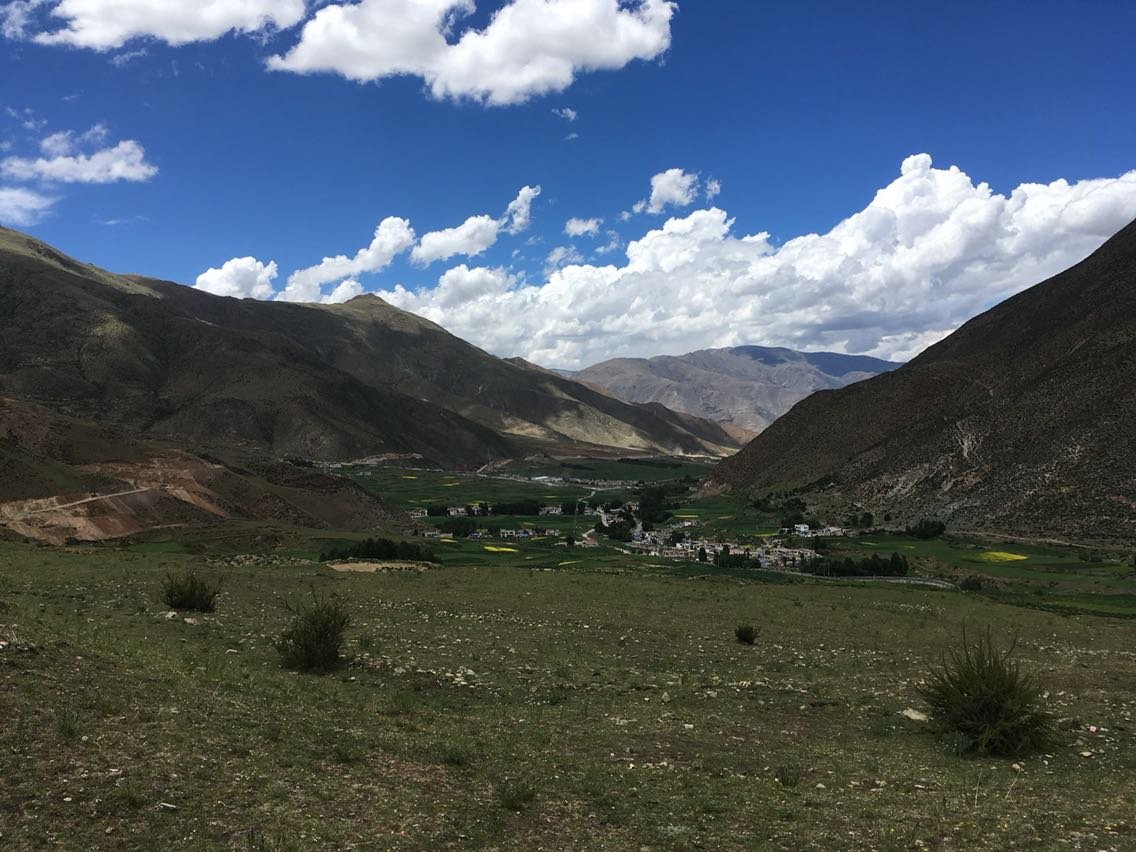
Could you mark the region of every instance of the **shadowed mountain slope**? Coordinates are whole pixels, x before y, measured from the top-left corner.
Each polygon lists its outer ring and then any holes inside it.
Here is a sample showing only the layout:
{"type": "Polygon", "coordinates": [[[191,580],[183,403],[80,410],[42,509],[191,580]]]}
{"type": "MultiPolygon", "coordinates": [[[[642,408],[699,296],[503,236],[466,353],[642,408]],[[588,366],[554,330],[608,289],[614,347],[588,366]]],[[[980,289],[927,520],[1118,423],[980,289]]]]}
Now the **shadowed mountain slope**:
{"type": "Polygon", "coordinates": [[[740,445],[714,423],[663,416],[651,407],[628,405],[563,378],[510,364],[454,337],[438,326],[368,295],[342,305],[302,305],[218,297],[168,282],[112,274],[79,263],[24,235],[0,229],[0,393],[36,401],[76,417],[116,426],[138,435],[206,447],[234,447],[280,455],[336,460],[384,454],[417,454],[437,464],[474,464],[523,454],[533,447],[590,444],[629,452],[727,453],[740,445]]]}
{"type": "Polygon", "coordinates": [[[1132,542],[1136,537],[1136,277],[1136,226],[1133,222],[1077,266],[1007,300],[971,321],[900,369],[839,390],[819,392],[807,398],[714,472],[713,480],[759,494],[787,488],[805,489],[816,500],[853,500],[878,513],[891,512],[898,518],[937,514],[956,527],[1035,535],[1132,542]]]}

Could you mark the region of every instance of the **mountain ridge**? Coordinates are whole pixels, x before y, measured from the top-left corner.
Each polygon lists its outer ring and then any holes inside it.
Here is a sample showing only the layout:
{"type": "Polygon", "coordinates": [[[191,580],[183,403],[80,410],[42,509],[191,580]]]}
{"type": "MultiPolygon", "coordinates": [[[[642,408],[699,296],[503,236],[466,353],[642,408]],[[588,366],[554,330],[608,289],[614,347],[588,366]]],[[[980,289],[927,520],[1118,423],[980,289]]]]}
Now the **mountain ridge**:
{"type": "Polygon", "coordinates": [[[852,501],[878,512],[913,518],[916,513],[934,514],[959,526],[1028,535],[1058,534],[1074,538],[1130,541],[1136,537],[1136,496],[1130,484],[1136,471],[1136,314],[1136,222],[1125,227],[1086,260],[982,313],[899,369],[842,389],[820,392],[801,402],[711,475],[715,482],[754,493],[793,489],[822,502],[852,501]]]}
{"type": "Polygon", "coordinates": [[[835,388],[896,368],[898,364],[869,357],[827,352],[801,352],[784,347],[745,346],[698,350],[684,355],[609,359],[574,373],[572,378],[589,386],[603,389],[615,397],[636,403],[659,403],[671,409],[706,418],[756,435],[808,394],[821,390],[835,388]]]}
{"type": "Polygon", "coordinates": [[[452,335],[433,322],[401,310],[372,295],[336,306],[233,299],[138,275],[121,276],[79,263],[36,239],[0,229],[0,307],[4,334],[0,346],[0,393],[39,402],[70,415],[132,431],[144,437],[322,460],[343,460],[387,453],[415,453],[441,465],[475,465],[528,453],[534,447],[613,448],[626,452],[726,455],[741,444],[715,423],[676,419],[644,406],[629,405],[551,374],[540,374],[505,362],[452,335]]]}

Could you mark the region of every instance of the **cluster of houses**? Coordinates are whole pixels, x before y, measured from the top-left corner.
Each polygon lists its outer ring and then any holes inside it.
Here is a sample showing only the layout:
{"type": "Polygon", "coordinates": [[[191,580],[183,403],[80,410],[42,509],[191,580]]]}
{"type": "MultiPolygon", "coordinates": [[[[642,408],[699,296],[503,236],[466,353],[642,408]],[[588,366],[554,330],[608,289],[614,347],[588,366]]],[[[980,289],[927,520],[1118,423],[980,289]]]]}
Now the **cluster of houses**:
{"type": "MultiPolygon", "coordinates": [[[[731,542],[712,541],[704,539],[689,539],[672,544],[669,531],[637,533],[633,534],[633,540],[625,546],[632,552],[658,557],[687,561],[695,561],[701,551],[705,551],[707,561],[713,561],[718,554],[723,551],[736,555],[740,554],[752,557],[763,569],[782,570],[793,570],[796,566],[817,556],[816,550],[808,547],[786,547],[778,538],[760,547],[735,541],[731,542]]],[[[672,529],[678,529],[689,524],[685,523],[681,525],[673,525],[672,529]]]]}
{"type": "MultiPolygon", "coordinates": [[[[478,516],[491,516],[493,512],[493,506],[480,503],[469,506],[455,506],[447,507],[447,516],[452,518],[478,516]]],[[[540,506],[539,516],[560,516],[563,512],[563,507],[559,504],[540,506]]],[[[408,511],[411,518],[420,520],[428,517],[428,510],[424,508],[415,508],[408,511]]],[[[581,512],[583,514],[595,514],[595,510],[581,512]]]]}

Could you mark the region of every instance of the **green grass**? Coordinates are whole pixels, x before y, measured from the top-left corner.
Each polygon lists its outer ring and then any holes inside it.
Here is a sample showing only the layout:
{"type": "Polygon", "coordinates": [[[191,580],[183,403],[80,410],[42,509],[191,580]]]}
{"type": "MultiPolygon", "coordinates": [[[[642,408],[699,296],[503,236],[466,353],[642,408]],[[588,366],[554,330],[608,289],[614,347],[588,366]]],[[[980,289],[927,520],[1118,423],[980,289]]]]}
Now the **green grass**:
{"type": "Polygon", "coordinates": [[[1136,838],[1130,803],[1136,795],[1136,666],[1130,622],[1012,607],[981,595],[893,587],[756,583],[736,574],[658,572],[608,553],[568,570],[530,570],[542,549],[423,571],[341,575],[314,564],[225,568],[191,555],[45,549],[0,543],[1,638],[15,632],[38,651],[0,650],[0,846],[13,849],[603,848],[878,849],[1133,848],[1136,838]],[[907,708],[922,709],[917,686],[964,626],[993,625],[997,641],[1020,635],[1019,658],[1037,672],[1054,715],[1077,720],[1049,755],[1022,762],[960,758],[925,725],[899,715],[907,708]],[[283,671],[271,642],[291,619],[283,604],[312,594],[341,596],[350,611],[347,667],[330,678],[283,671]],[[226,587],[217,612],[190,623],[162,618],[156,596],[162,576],[187,569],[210,570],[226,587]],[[746,620],[762,626],[759,643],[739,645],[733,628],[746,620]]]}
{"type": "Polygon", "coordinates": [[[692,520],[697,522],[703,535],[712,539],[720,535],[728,539],[753,540],[778,532],[779,519],[767,513],[759,512],[750,505],[728,496],[716,496],[684,501],[681,507],[672,511],[678,520],[692,520]]]}
{"type": "Polygon", "coordinates": [[[957,581],[964,576],[973,574],[984,578],[984,593],[1005,601],[1033,607],[1048,607],[1064,612],[1082,611],[1088,613],[1136,617],[1136,575],[1131,566],[1115,561],[1086,561],[1083,548],[1049,548],[982,538],[966,538],[949,535],[941,538],[922,540],[901,536],[872,536],[830,540],[830,546],[837,552],[901,553],[908,556],[923,573],[938,574],[957,581]]]}
{"type": "Polygon", "coordinates": [[[473,474],[449,473],[435,471],[376,468],[359,468],[342,471],[361,485],[399,508],[408,509],[430,505],[464,506],[479,502],[490,503],[534,499],[551,504],[566,502],[586,496],[593,489],[572,485],[558,485],[480,476],[473,474]]]}
{"type": "Polygon", "coordinates": [[[183,553],[187,552],[185,545],[179,542],[171,540],[166,541],[142,542],[129,545],[125,548],[128,552],[148,554],[162,554],[183,553]]]}

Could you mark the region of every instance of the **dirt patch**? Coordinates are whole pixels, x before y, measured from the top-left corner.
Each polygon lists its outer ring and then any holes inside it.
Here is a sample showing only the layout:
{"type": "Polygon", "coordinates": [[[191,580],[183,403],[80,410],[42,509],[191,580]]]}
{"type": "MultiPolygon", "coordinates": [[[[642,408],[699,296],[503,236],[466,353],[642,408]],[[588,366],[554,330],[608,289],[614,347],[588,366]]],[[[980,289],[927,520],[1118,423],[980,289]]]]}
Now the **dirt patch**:
{"type": "Polygon", "coordinates": [[[212,475],[214,467],[189,456],[175,454],[152,459],[143,464],[113,463],[82,466],[79,470],[110,477],[119,485],[106,493],[62,494],[47,498],[12,501],[0,504],[0,524],[21,536],[58,545],[70,540],[101,541],[131,536],[143,531],[209,517],[225,517],[228,513],[214,502],[216,495],[202,482],[212,475]]]}

